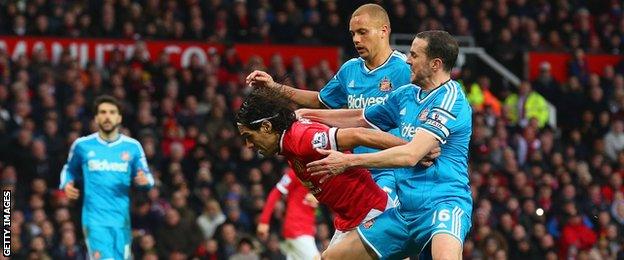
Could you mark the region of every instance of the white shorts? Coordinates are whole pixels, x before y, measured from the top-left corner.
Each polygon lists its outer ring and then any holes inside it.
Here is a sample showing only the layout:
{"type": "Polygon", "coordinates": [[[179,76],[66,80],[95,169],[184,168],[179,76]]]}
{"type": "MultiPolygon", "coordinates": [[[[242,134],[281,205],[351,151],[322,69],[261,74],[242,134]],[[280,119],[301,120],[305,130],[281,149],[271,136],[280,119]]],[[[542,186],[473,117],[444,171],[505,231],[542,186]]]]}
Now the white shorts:
{"type": "MultiPolygon", "coordinates": [[[[328,246],[328,248],[333,247],[331,246],[335,245],[346,238],[346,236],[352,232],[357,232],[355,228],[354,229],[348,230],[347,231],[335,230],[334,234],[328,246]]],[[[375,218],[383,213],[383,212],[376,209],[371,209],[369,212],[362,221],[361,224],[363,224],[375,218]]],[[[388,197],[388,201],[385,210],[387,210],[395,207],[395,203],[389,195],[388,197]]]]}
{"type": "Polygon", "coordinates": [[[319,259],[320,255],[316,245],[314,237],[309,235],[303,235],[293,239],[286,239],[280,246],[281,250],[286,254],[287,260],[306,260],[319,259]]]}

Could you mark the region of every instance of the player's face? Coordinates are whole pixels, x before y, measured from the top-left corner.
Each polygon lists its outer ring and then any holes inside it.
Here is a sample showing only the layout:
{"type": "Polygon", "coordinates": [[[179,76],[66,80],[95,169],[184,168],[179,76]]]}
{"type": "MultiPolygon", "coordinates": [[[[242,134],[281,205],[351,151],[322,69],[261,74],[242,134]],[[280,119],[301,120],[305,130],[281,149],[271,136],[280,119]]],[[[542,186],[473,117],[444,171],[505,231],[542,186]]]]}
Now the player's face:
{"type": "Polygon", "coordinates": [[[278,145],[279,139],[275,138],[275,134],[273,134],[263,126],[257,130],[253,130],[246,126],[242,125],[238,125],[238,129],[240,134],[243,139],[244,143],[247,148],[254,149],[258,150],[262,155],[269,156],[276,154],[278,151],[278,145]]]}
{"type": "Polygon", "coordinates": [[[97,113],[95,117],[95,120],[100,130],[108,134],[112,132],[117,130],[122,120],[122,117],[120,113],[118,108],[113,104],[107,103],[103,103],[98,106],[97,113]]]}
{"type": "Polygon", "coordinates": [[[372,20],[368,14],[363,14],[352,17],[350,21],[349,26],[349,30],[355,47],[360,57],[366,60],[374,56],[388,32],[387,27],[378,25],[378,22],[372,20]]]}
{"type": "Polygon", "coordinates": [[[427,79],[431,77],[433,73],[432,68],[432,61],[427,57],[426,53],[427,41],[416,37],[412,43],[408,57],[406,62],[410,65],[411,73],[411,81],[412,83],[420,86],[424,86],[427,79]]]}

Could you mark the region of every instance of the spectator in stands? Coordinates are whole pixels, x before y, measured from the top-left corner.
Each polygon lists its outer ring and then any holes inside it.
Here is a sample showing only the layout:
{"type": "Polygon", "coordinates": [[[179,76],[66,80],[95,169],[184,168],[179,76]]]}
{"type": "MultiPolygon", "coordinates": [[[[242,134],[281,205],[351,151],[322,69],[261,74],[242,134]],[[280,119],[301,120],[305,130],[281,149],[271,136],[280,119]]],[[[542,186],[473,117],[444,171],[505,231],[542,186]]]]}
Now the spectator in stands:
{"type": "Polygon", "coordinates": [[[545,126],[549,117],[548,105],[544,97],[535,91],[532,90],[532,86],[529,82],[523,81],[520,85],[518,92],[518,94],[512,94],[507,97],[504,102],[507,112],[506,116],[512,125],[517,125],[521,127],[526,127],[531,119],[536,119],[539,127],[541,128],[545,126]]]}
{"type": "Polygon", "coordinates": [[[216,200],[212,199],[205,203],[204,210],[201,215],[197,219],[197,224],[201,230],[204,238],[207,240],[212,238],[218,226],[222,224],[226,221],[226,217],[221,210],[219,203],[216,200]]]}
{"type": "Polygon", "coordinates": [[[614,162],[617,160],[618,153],[624,149],[624,122],[621,120],[616,120],[612,122],[611,130],[604,136],[605,150],[606,154],[609,159],[614,162]]]}

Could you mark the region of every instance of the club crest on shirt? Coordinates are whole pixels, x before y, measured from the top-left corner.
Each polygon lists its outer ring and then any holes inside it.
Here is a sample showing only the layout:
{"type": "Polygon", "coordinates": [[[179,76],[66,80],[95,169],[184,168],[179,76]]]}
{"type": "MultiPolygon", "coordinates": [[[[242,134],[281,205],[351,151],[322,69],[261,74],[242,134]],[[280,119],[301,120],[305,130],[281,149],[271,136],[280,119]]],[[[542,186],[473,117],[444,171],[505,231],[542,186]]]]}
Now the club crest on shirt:
{"type": "Polygon", "coordinates": [[[363,226],[365,229],[369,229],[373,226],[374,222],[374,219],[373,219],[366,221],[363,225],[363,226]]]}
{"type": "Polygon", "coordinates": [[[424,111],[423,109],[419,115],[418,119],[422,122],[424,122],[427,118],[427,114],[428,116],[429,111],[428,109],[424,109],[424,111]]]}
{"type": "Polygon", "coordinates": [[[379,89],[384,92],[387,92],[392,90],[392,84],[390,80],[388,78],[384,78],[379,84],[379,89]]]}
{"type": "Polygon", "coordinates": [[[131,158],[129,152],[125,151],[121,153],[121,160],[125,161],[129,161],[131,158]]]}

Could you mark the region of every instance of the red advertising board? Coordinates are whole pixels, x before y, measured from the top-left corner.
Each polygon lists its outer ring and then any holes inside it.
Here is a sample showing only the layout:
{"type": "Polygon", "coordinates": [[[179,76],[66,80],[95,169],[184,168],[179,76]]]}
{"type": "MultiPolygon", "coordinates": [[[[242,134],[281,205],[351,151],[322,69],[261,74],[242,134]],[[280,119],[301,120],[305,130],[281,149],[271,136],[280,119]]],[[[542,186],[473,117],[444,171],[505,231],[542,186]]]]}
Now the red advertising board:
{"type": "MultiPolygon", "coordinates": [[[[103,66],[109,55],[115,49],[121,50],[128,57],[132,56],[135,46],[135,41],[130,40],[110,39],[59,38],[41,37],[11,37],[0,36],[0,49],[6,50],[13,59],[23,54],[30,55],[37,49],[44,48],[52,62],[58,60],[63,50],[67,47],[70,52],[79,62],[83,66],[90,62],[94,62],[99,66],[103,66]]],[[[339,65],[340,51],[338,47],[318,47],[286,45],[253,45],[239,44],[233,46],[245,63],[252,55],[261,56],[266,64],[274,54],[280,54],[287,66],[294,57],[300,57],[306,67],[317,65],[320,61],[325,60],[329,63],[332,69],[337,70],[339,65]]],[[[206,60],[210,51],[215,50],[221,51],[224,47],[219,44],[213,44],[202,42],[178,41],[157,41],[145,40],[150,59],[156,59],[160,53],[164,52],[168,53],[171,63],[176,66],[186,66],[194,54],[202,61],[206,60]]]]}
{"type": "MultiPolygon", "coordinates": [[[[539,66],[544,62],[550,63],[552,76],[559,82],[566,82],[568,77],[568,63],[572,57],[571,54],[563,53],[548,53],[528,52],[528,64],[529,79],[534,80],[539,74],[539,66]]],[[[586,55],[588,71],[591,73],[602,75],[605,67],[610,65],[615,66],[622,60],[624,59],[624,56],[620,55],[591,55],[586,55]]]]}

